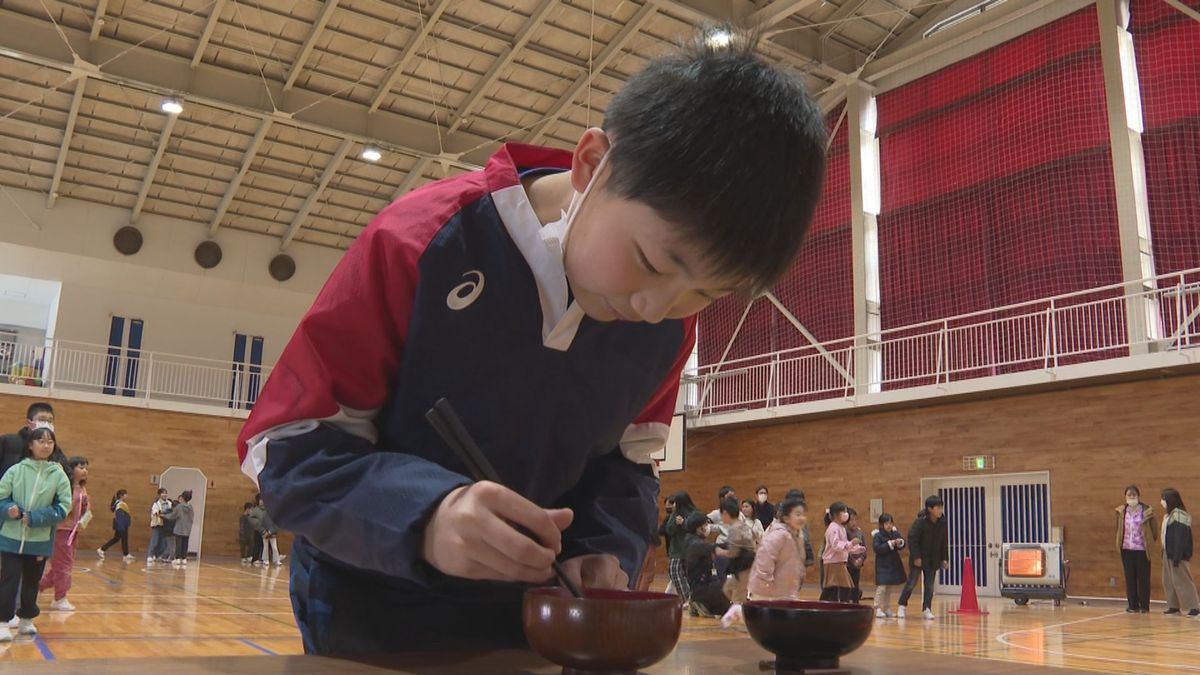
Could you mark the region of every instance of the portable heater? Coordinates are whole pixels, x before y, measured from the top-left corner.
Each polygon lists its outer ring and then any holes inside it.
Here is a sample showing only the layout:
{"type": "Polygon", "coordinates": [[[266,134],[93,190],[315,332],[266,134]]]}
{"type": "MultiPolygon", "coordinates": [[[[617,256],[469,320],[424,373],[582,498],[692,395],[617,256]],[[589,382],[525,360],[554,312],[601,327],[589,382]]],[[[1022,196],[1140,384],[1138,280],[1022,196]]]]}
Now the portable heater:
{"type": "Polygon", "coordinates": [[[1061,543],[1033,543],[1029,544],[1005,543],[1001,545],[1000,567],[1001,597],[1012,598],[1018,606],[1027,604],[1030,598],[1052,599],[1057,607],[1066,597],[1066,585],[1069,575],[1069,563],[1063,559],[1061,543]]]}

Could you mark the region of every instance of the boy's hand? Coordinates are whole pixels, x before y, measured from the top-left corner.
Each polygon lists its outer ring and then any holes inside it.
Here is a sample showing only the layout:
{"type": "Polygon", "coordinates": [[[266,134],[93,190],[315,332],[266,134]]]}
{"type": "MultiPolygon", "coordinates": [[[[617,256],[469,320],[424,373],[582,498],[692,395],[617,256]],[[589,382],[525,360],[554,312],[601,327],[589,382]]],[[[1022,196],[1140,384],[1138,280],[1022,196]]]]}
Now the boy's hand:
{"type": "Polygon", "coordinates": [[[605,554],[588,554],[563,561],[562,566],[568,578],[581,587],[588,588],[627,590],[629,582],[628,575],[621,569],[618,560],[613,556],[605,554]]]}
{"type": "Polygon", "coordinates": [[[913,559],[912,565],[917,568],[921,568],[922,566],[922,559],[918,557],[918,558],[913,559]]]}
{"type": "Polygon", "coordinates": [[[21,515],[19,507],[13,504],[8,510],[8,515],[10,519],[18,519],[21,515]]]}
{"type": "Polygon", "coordinates": [[[550,566],[561,551],[561,533],[573,520],[571,509],[543,509],[515,492],[496,483],[481,481],[451,491],[437,507],[426,528],[422,553],[425,560],[444,574],[466,578],[535,583],[545,581],[554,575],[550,566]],[[533,538],[517,529],[519,527],[531,533],[533,538]]]}

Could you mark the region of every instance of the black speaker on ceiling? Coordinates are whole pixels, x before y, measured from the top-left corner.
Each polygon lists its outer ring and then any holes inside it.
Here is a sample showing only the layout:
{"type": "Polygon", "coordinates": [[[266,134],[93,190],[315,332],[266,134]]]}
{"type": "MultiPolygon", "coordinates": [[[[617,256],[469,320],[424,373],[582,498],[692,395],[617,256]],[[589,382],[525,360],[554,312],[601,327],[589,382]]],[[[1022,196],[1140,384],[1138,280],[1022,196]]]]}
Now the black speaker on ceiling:
{"type": "Polygon", "coordinates": [[[124,255],[132,255],[137,253],[143,245],[143,237],[140,231],[136,227],[130,226],[123,226],[114,234],[113,241],[113,245],[116,250],[124,255]]]}
{"type": "Polygon", "coordinates": [[[197,246],[194,252],[194,258],[197,264],[205,269],[211,269],[215,267],[220,263],[223,253],[221,248],[215,241],[204,241],[197,246]]]}
{"type": "Polygon", "coordinates": [[[294,259],[289,255],[285,253],[280,253],[273,258],[269,264],[269,273],[272,278],[277,281],[282,282],[289,280],[294,274],[296,270],[296,265],[294,259]]]}

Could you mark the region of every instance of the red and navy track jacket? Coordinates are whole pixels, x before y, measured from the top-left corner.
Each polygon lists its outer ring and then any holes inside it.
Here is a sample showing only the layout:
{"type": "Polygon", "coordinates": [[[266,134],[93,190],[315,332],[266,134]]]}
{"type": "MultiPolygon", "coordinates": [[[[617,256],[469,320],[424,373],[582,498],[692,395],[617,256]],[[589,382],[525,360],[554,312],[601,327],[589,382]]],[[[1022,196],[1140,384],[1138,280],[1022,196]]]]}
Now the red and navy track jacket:
{"type": "Polygon", "coordinates": [[[421,561],[423,526],[446,493],[469,482],[465,469],[428,425],[424,414],[439,397],[449,399],[507,485],[540,506],[574,508],[575,520],[564,534],[563,559],[589,553],[612,553],[633,581],[655,531],[658,481],[647,455],[663,446],[675,406],[680,375],[695,340],[695,318],[658,323],[598,322],[565,310],[570,300],[560,254],[542,241],[539,224],[518,178],[525,169],[569,169],[571,154],[535,146],[503,145],[483,170],[435,182],[400,198],[379,214],[346,253],[291,338],[237,440],[242,470],[259,483],[267,505],[279,526],[298,534],[334,564],[423,586],[432,569],[421,561]]]}

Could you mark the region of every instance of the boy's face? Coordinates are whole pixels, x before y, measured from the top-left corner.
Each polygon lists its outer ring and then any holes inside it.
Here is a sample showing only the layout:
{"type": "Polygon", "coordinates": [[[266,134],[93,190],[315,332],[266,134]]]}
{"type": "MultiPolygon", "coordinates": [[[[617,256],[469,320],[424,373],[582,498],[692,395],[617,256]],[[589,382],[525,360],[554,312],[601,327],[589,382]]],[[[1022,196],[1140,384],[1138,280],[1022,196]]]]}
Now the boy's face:
{"type": "Polygon", "coordinates": [[[941,518],[944,512],[944,505],[938,505],[931,508],[930,512],[934,520],[936,520],[941,518]]]}
{"type": "Polygon", "coordinates": [[[893,522],[889,521],[884,523],[883,528],[884,531],[889,533],[893,531],[895,526],[893,522]]]}
{"type": "MultiPolygon", "coordinates": [[[[648,205],[619,197],[607,189],[611,167],[606,162],[575,218],[567,242],[564,266],[575,298],[587,316],[599,321],[638,321],[652,323],[691,316],[719,298],[734,291],[734,284],[715,275],[695,245],[682,239],[676,226],[665,220],[648,205]]],[[[609,147],[603,132],[593,129],[585,133],[576,150],[572,170],[572,183],[575,190],[582,193],[609,147]]]]}

